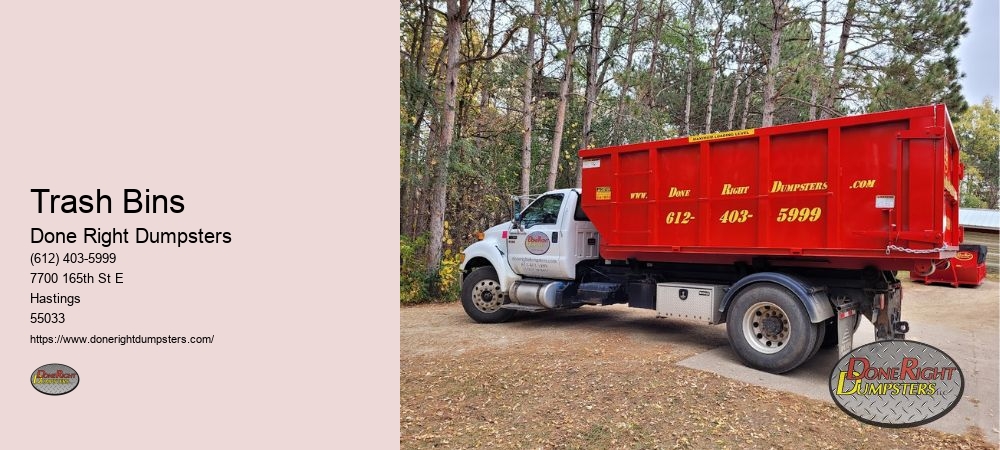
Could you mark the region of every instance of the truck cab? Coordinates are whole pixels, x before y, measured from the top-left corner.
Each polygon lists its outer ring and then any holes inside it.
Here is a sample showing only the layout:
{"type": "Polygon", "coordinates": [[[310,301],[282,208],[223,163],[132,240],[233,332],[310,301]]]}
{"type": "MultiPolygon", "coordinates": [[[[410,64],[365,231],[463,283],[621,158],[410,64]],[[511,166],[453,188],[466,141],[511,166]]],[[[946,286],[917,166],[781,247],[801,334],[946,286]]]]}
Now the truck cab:
{"type": "Polygon", "coordinates": [[[565,189],[546,193],[539,196],[510,222],[506,239],[507,257],[512,271],[520,276],[564,280],[575,280],[577,266],[581,261],[598,258],[598,233],[581,208],[580,191],[575,189],[565,189]]]}
{"type": "Polygon", "coordinates": [[[465,248],[461,268],[463,275],[463,299],[468,313],[480,322],[499,322],[508,319],[516,309],[532,311],[578,305],[562,301],[569,298],[566,289],[575,285],[581,263],[599,258],[600,235],[582,210],[580,189],[558,189],[539,195],[524,209],[515,213],[513,219],[490,228],[484,234],[483,239],[465,248]]]}

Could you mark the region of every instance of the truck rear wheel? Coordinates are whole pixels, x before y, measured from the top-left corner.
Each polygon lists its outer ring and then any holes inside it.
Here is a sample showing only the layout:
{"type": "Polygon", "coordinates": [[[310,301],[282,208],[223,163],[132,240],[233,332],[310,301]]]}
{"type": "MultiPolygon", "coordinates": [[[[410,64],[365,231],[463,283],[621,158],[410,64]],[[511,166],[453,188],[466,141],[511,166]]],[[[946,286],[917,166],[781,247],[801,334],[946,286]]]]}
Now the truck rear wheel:
{"type": "Polygon", "coordinates": [[[474,320],[481,323],[500,323],[508,320],[515,314],[514,310],[500,308],[501,304],[508,303],[507,296],[502,292],[496,271],[491,267],[480,267],[475,269],[464,279],[461,294],[462,305],[467,314],[474,320]]]}
{"type": "Polygon", "coordinates": [[[811,356],[813,349],[817,345],[818,327],[824,324],[813,324],[800,301],[785,288],[771,284],[755,284],[737,294],[729,310],[727,322],[727,331],[730,343],[738,356],[749,366],[774,373],[782,373],[796,368],[811,356]]]}

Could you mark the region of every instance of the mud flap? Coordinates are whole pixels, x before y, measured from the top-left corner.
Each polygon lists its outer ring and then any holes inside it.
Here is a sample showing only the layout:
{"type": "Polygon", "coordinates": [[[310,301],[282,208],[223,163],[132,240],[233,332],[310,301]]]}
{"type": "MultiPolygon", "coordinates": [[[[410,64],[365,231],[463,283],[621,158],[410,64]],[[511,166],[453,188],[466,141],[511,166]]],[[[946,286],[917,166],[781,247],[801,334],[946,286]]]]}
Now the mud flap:
{"type": "Polygon", "coordinates": [[[853,349],[853,335],[856,329],[856,322],[860,319],[858,313],[857,303],[849,300],[847,300],[843,303],[836,304],[837,316],[837,331],[838,353],[838,358],[842,358],[853,349]]]}

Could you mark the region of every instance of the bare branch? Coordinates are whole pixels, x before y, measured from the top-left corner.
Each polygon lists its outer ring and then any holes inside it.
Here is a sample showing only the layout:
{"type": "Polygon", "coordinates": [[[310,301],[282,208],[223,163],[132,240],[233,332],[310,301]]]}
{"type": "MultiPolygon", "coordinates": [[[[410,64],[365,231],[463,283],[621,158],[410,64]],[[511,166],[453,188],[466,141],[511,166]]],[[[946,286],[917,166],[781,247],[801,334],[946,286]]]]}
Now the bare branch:
{"type": "Polygon", "coordinates": [[[504,39],[497,51],[490,55],[467,58],[459,62],[459,66],[475,62],[486,61],[490,61],[503,54],[506,47],[511,41],[517,29],[512,27],[506,34],[504,39]]]}
{"type": "Polygon", "coordinates": [[[814,103],[797,98],[784,96],[779,96],[781,97],[777,97],[777,100],[789,100],[809,106],[816,107],[822,109],[833,116],[836,117],[842,116],[839,112],[833,109],[818,103],[814,103]]]}

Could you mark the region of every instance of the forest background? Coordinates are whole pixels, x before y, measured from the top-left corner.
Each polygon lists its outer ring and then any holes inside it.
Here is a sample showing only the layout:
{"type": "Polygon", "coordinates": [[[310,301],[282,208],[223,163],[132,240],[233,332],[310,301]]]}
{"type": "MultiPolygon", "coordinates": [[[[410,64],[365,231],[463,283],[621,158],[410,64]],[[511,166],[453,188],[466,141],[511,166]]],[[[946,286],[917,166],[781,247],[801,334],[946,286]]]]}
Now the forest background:
{"type": "Polygon", "coordinates": [[[967,21],[970,0],[445,0],[400,0],[400,296],[402,304],[457,299],[461,249],[476,240],[476,233],[511,217],[511,195],[528,195],[556,188],[579,186],[578,149],[805,121],[937,103],[946,103],[963,151],[966,175],[961,187],[964,207],[997,209],[1000,178],[1000,112],[990,97],[970,101],[962,95],[956,50],[962,37],[969,32],[967,21]]]}

